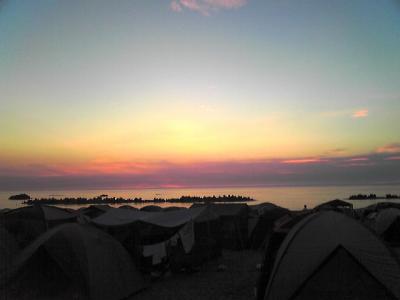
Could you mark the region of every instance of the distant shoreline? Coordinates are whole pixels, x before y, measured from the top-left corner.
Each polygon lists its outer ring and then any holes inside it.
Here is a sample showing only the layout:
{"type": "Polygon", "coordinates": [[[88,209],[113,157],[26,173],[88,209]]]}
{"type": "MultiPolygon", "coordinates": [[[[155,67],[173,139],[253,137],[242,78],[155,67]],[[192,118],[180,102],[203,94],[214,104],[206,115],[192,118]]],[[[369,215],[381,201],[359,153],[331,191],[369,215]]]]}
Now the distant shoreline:
{"type": "Polygon", "coordinates": [[[239,203],[255,201],[255,200],[249,197],[237,196],[229,195],[219,196],[205,197],[183,196],[179,198],[169,198],[171,199],[156,198],[148,200],[145,200],[141,198],[128,199],[122,198],[109,197],[106,195],[101,195],[94,198],[86,198],[82,197],[74,198],[64,198],[62,199],[52,198],[30,199],[23,201],[23,204],[30,205],[34,204],[57,205],[79,205],[102,204],[143,204],[166,203],[224,203],[228,202],[235,203],[239,203]]]}
{"type": "Polygon", "coordinates": [[[352,195],[348,198],[345,200],[400,200],[400,196],[399,195],[391,194],[387,194],[384,196],[378,196],[375,194],[368,194],[370,195],[362,194],[358,194],[356,195],[352,195]]]}
{"type": "Polygon", "coordinates": [[[370,198],[364,198],[360,199],[352,198],[347,198],[344,200],[400,200],[400,197],[391,198],[387,198],[383,196],[382,197],[370,198]]]}

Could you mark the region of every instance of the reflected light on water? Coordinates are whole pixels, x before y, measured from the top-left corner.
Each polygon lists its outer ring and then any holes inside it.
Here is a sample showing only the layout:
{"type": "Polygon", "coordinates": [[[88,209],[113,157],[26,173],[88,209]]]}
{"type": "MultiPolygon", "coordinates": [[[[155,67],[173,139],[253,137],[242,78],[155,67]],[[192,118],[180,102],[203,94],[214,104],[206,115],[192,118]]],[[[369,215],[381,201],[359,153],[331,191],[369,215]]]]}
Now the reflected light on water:
{"type": "MultiPolygon", "coordinates": [[[[257,204],[263,202],[270,202],[293,210],[302,209],[306,204],[309,209],[323,202],[338,198],[345,199],[351,195],[361,193],[366,194],[373,193],[379,196],[383,196],[389,193],[396,194],[400,194],[400,186],[396,185],[381,185],[377,186],[331,186],[309,187],[242,187],[208,188],[191,188],[149,189],[115,190],[63,190],[41,191],[0,191],[0,208],[15,208],[22,205],[20,201],[14,201],[8,200],[9,196],[23,192],[27,193],[34,198],[44,198],[85,197],[89,198],[105,194],[110,197],[137,198],[148,200],[155,198],[178,198],[182,196],[204,196],[235,195],[248,196],[256,200],[248,204],[257,204]]],[[[355,208],[363,207],[378,202],[387,201],[385,200],[353,200],[352,202],[355,208]]],[[[187,207],[192,204],[180,203],[150,203],[148,204],[136,204],[132,206],[140,207],[151,204],[164,207],[169,206],[180,206],[187,207]]],[[[76,208],[80,206],[69,205],[70,208],[76,208]]]]}

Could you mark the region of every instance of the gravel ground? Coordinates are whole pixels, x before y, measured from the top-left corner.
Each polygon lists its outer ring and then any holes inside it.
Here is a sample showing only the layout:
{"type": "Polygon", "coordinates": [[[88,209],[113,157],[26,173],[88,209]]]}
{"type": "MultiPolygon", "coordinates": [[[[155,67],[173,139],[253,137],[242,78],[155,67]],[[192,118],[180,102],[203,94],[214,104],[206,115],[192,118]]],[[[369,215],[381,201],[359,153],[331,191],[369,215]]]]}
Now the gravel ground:
{"type": "Polygon", "coordinates": [[[221,258],[209,262],[203,265],[198,272],[190,274],[172,274],[152,283],[150,287],[129,298],[129,300],[154,300],[158,299],[167,300],[184,300],[188,299],[195,300],[212,299],[225,300],[254,299],[254,289],[260,272],[256,269],[256,265],[262,262],[262,253],[258,251],[244,250],[246,251],[224,251],[221,258]],[[225,271],[218,271],[218,266],[222,264],[227,267],[225,271]]]}

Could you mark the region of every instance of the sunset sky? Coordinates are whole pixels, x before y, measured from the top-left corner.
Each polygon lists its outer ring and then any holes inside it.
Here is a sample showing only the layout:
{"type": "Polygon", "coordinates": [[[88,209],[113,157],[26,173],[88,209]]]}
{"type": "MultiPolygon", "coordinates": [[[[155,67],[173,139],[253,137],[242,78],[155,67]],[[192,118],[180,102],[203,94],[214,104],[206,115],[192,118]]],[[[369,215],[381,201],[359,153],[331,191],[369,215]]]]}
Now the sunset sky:
{"type": "Polygon", "coordinates": [[[372,1],[254,0],[107,0],[85,1],[53,0],[0,0],[0,189],[32,188],[159,187],[221,186],[288,184],[363,184],[400,182],[400,2],[393,0],[372,1]]]}

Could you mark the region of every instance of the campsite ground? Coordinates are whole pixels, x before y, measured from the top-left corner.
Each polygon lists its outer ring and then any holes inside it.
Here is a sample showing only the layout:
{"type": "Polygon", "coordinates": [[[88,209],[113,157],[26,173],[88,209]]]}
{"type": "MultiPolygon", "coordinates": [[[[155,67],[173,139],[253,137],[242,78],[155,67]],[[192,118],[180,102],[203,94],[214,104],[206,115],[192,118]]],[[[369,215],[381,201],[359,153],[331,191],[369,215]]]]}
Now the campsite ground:
{"type": "Polygon", "coordinates": [[[183,300],[190,299],[194,300],[217,299],[225,300],[254,299],[254,289],[260,272],[256,269],[256,265],[262,262],[262,253],[258,251],[247,250],[243,251],[230,251],[224,250],[223,255],[218,259],[209,262],[203,265],[198,272],[190,274],[173,274],[151,284],[150,287],[136,295],[132,296],[129,300],[152,300],[156,299],[169,300],[183,300]],[[224,271],[218,271],[218,265],[224,265],[228,268],[224,271]]]}

